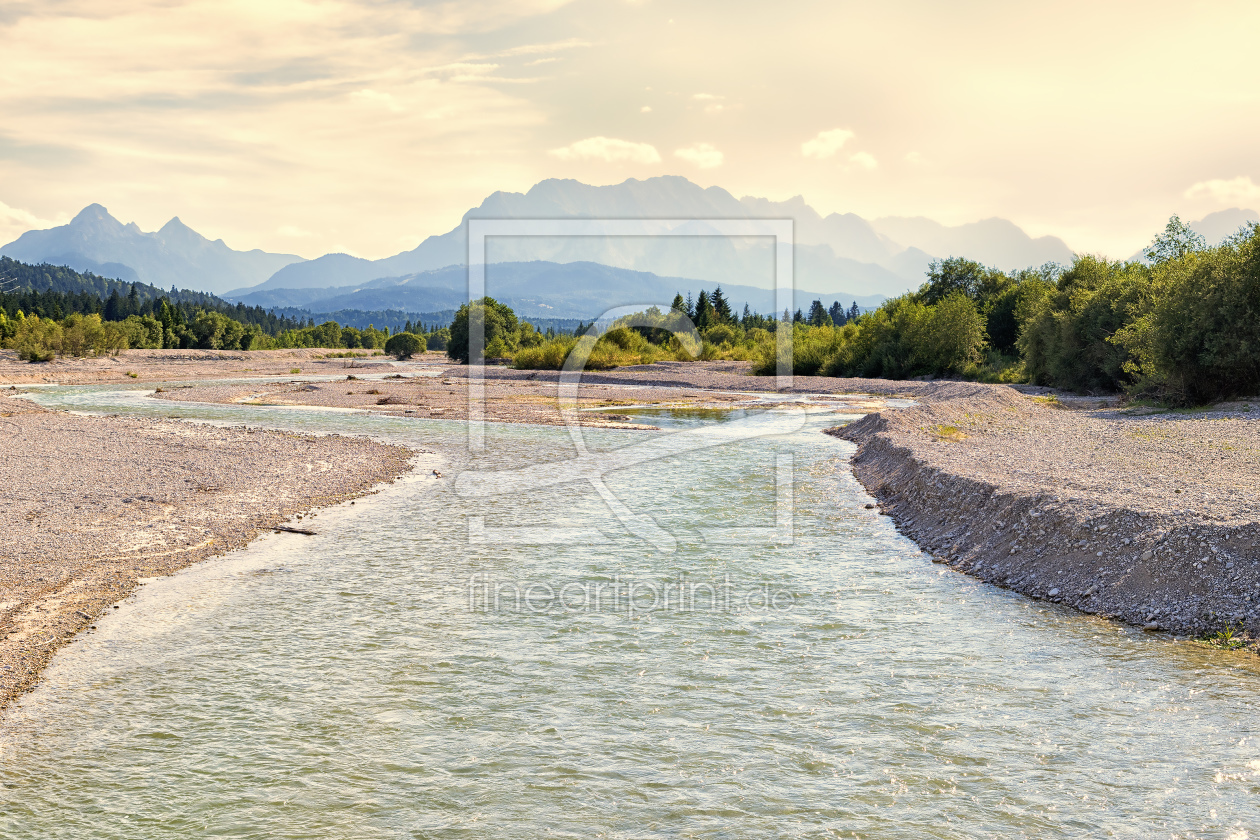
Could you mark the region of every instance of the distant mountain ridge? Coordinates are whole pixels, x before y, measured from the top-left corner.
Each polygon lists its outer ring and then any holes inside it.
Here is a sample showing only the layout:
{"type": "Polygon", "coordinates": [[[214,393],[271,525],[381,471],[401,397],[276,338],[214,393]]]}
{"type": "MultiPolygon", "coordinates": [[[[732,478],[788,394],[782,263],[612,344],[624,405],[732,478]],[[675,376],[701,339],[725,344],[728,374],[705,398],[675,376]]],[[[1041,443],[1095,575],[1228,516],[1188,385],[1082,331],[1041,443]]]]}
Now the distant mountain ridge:
{"type": "MultiPolygon", "coordinates": [[[[795,221],[796,285],[825,292],[894,295],[918,286],[931,259],[963,255],[1006,269],[1072,260],[1072,251],[1057,237],[1031,238],[1011,222],[995,219],[950,228],[926,219],[886,219],[869,222],[854,214],[820,215],[799,196],[780,203],[752,196],[739,199],[720,187],[703,188],[680,176],[662,176],[645,180],[630,179],[612,186],[592,186],[573,180],[547,179],[523,193],[495,192],[463,216],[459,225],[444,234],[428,237],[416,249],[379,260],[367,260],[337,253],[282,268],[258,289],[327,287],[360,283],[381,277],[418,273],[464,263],[467,253],[465,222],[471,218],[516,219],[584,218],[637,219],[791,218],[795,221]]],[[[693,238],[504,237],[489,242],[487,262],[589,262],[706,282],[771,287],[773,263],[768,243],[713,236],[693,238]]]]}
{"type": "Polygon", "coordinates": [[[45,230],[30,231],[0,249],[0,255],[30,263],[47,263],[160,287],[193,288],[214,294],[263,282],[286,265],[302,260],[297,255],[268,253],[257,249],[243,252],[231,249],[221,240],[210,241],[182,223],[178,217],[173,218],[158,231],[146,234],[134,223],[122,224],[98,203],[85,208],[68,224],[45,230]]]}
{"type": "MultiPolygon", "coordinates": [[[[614,307],[627,305],[668,307],[675,294],[698,295],[702,285],[711,292],[715,285],[686,278],[668,277],[589,262],[558,263],[546,261],[492,263],[486,267],[486,292],[527,318],[564,318],[590,320],[614,307]]],[[[468,300],[466,267],[454,265],[439,269],[374,280],[358,285],[318,289],[262,288],[232,299],[250,306],[323,312],[389,310],[430,312],[456,308],[468,300]]],[[[736,284],[722,284],[724,294],[737,314],[747,303],[752,310],[767,314],[776,310],[774,290],[736,284]]],[[[856,302],[862,308],[873,308],[885,299],[880,295],[854,295],[798,290],[792,307],[806,309],[815,298],[828,305],[838,300],[846,307],[856,302]]]]}

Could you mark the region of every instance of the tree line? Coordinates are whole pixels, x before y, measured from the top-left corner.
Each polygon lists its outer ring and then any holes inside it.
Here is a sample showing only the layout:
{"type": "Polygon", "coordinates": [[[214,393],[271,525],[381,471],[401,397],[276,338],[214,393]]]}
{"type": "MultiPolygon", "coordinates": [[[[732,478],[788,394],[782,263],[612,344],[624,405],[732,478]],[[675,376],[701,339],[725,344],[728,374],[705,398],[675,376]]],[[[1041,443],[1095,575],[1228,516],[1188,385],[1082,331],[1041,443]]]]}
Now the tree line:
{"type": "MultiPolygon", "coordinates": [[[[1084,393],[1124,393],[1177,405],[1201,404],[1260,393],[1260,225],[1249,224],[1214,248],[1175,215],[1138,260],[1116,261],[1093,255],[1076,255],[1072,263],[1004,272],[961,257],[932,263],[922,287],[837,326],[795,318],[791,366],[798,374],[898,378],[941,376],[1003,382],[1029,382],[1084,393]]],[[[754,362],[754,372],[772,374],[778,362],[774,346],[764,345],[754,362]]]]}

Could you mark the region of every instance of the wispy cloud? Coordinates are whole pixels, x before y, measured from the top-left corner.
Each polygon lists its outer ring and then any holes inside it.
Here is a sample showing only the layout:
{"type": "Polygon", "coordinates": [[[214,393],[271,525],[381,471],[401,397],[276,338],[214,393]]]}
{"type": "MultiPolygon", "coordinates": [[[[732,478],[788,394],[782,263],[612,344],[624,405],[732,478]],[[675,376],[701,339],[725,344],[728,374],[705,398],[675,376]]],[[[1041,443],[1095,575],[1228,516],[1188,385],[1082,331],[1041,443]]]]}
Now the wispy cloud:
{"type": "Polygon", "coordinates": [[[856,153],[849,157],[849,162],[865,170],[874,170],[878,165],[876,158],[871,154],[865,151],[856,153]]]}
{"type": "Polygon", "coordinates": [[[1254,200],[1260,197],[1260,185],[1255,184],[1250,176],[1240,176],[1232,179],[1215,179],[1197,182],[1184,192],[1185,198],[1194,199],[1208,198],[1221,203],[1229,203],[1254,200]]]}
{"type": "Polygon", "coordinates": [[[12,207],[0,201],[0,245],[7,244],[29,230],[45,229],[55,226],[58,222],[42,219],[35,214],[23,209],[12,207]]]}
{"type": "Polygon", "coordinates": [[[655,147],[646,143],[639,143],[601,136],[596,136],[575,142],[565,147],[551,150],[549,154],[561,160],[569,161],[580,160],[597,160],[607,162],[627,162],[641,164],[659,163],[661,158],[655,147]]]}
{"type": "Polygon", "coordinates": [[[351,97],[361,102],[376,106],[383,107],[387,110],[394,112],[400,112],[404,110],[392,94],[380,92],[370,89],[364,89],[352,93],[351,97]]]}
{"type": "Polygon", "coordinates": [[[725,160],[722,152],[710,144],[706,143],[695,143],[690,146],[678,149],[673,153],[676,157],[691,163],[702,169],[709,169],[721,166],[725,160]]]}
{"type": "Polygon", "coordinates": [[[807,158],[824,159],[834,156],[850,140],[855,136],[852,131],[844,129],[833,129],[820,132],[817,136],[801,144],[801,154],[807,158]]]}

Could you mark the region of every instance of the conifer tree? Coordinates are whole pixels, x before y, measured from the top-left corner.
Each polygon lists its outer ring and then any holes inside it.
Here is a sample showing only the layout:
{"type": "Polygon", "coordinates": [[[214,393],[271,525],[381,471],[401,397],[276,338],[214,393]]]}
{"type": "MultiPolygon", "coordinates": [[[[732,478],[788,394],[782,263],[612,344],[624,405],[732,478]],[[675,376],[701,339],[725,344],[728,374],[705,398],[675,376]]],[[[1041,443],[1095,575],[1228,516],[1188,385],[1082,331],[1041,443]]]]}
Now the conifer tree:
{"type": "Polygon", "coordinates": [[[730,323],[732,319],[732,315],[729,303],[723,295],[720,285],[716,286],[711,296],[711,303],[713,311],[713,316],[715,324],[725,324],[730,323]]]}
{"type": "Polygon", "coordinates": [[[701,290],[695,304],[695,313],[692,319],[697,329],[703,330],[715,324],[715,316],[709,297],[705,291],[701,290]]]}
{"type": "Polygon", "coordinates": [[[831,326],[832,321],[829,315],[818,298],[811,305],[806,321],[813,327],[831,326]]]}

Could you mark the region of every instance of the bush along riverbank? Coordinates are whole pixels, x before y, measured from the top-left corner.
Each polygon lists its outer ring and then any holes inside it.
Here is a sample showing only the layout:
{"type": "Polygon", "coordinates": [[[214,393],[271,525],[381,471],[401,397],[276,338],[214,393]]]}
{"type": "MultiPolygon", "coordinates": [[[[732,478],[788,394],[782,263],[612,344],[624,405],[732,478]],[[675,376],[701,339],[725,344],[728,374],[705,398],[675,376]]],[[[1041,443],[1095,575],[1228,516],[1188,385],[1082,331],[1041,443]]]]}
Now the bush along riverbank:
{"type": "Polygon", "coordinates": [[[1177,414],[1135,416],[1112,410],[1070,411],[1007,388],[959,383],[942,399],[903,410],[875,414],[828,432],[859,444],[852,463],[856,475],[904,534],[951,568],[1004,588],[1147,629],[1204,639],[1225,647],[1255,646],[1260,629],[1260,510],[1254,505],[1255,463],[1260,436],[1245,419],[1249,405],[1192,416],[1177,414]]]}

